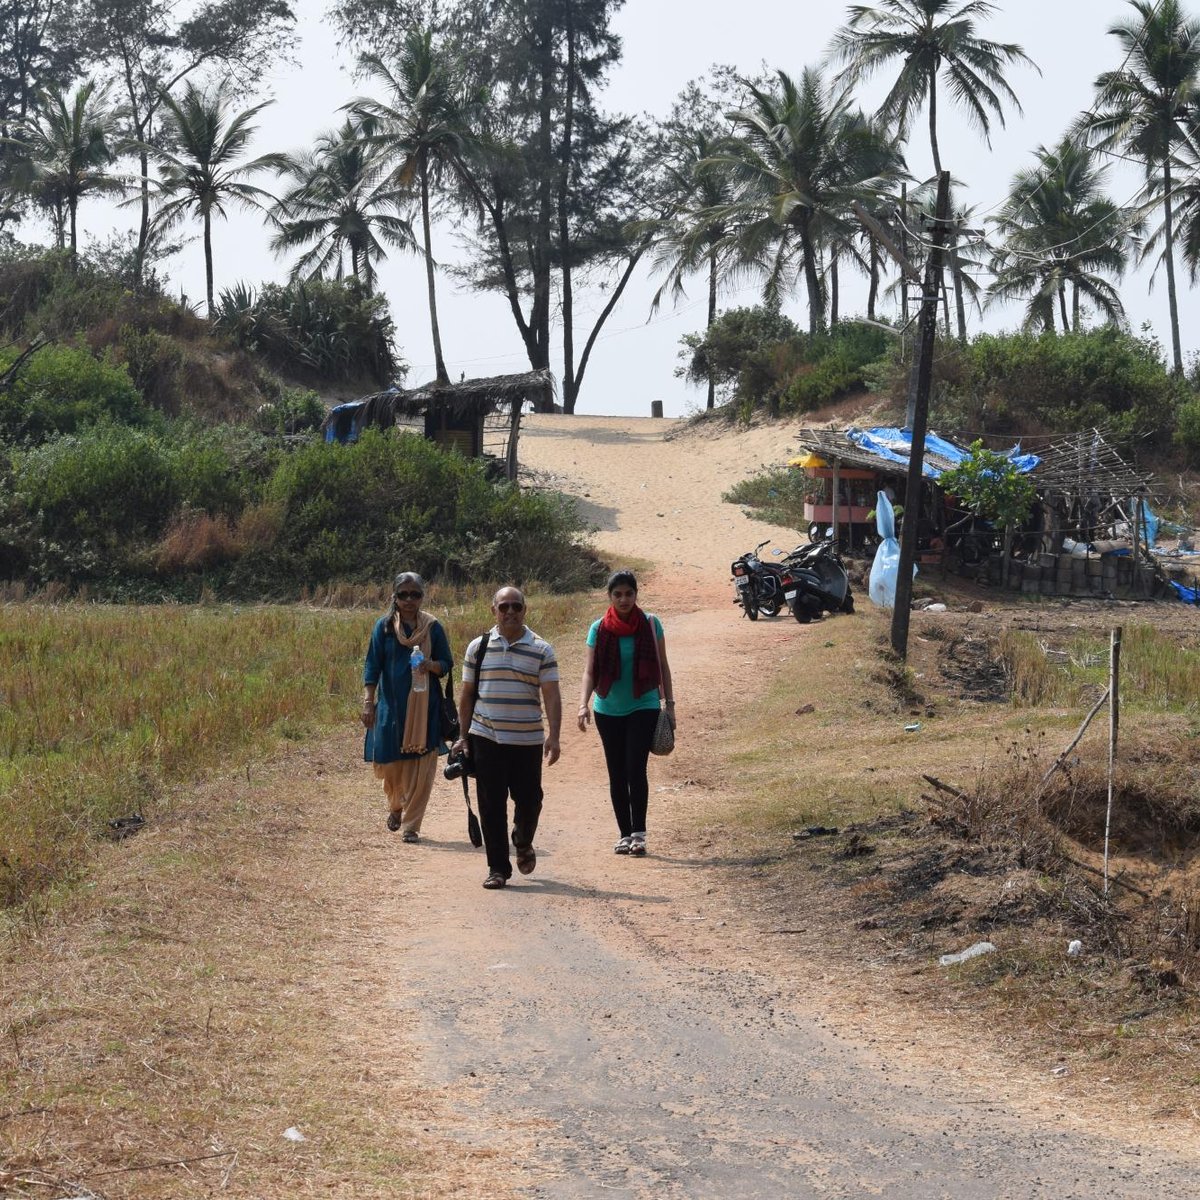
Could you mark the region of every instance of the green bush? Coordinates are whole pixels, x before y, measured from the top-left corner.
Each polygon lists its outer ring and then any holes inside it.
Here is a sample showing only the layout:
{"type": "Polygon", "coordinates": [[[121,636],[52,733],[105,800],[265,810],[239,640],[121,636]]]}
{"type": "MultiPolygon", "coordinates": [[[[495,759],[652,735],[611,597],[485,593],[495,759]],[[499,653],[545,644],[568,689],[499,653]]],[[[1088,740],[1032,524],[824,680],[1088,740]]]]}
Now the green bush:
{"type": "Polygon", "coordinates": [[[1178,413],[1177,426],[1174,437],[1175,443],[1183,452],[1190,467],[1200,470],[1200,397],[1194,396],[1179,408],[1178,413]]]}
{"type": "Polygon", "coordinates": [[[860,321],[845,321],[829,332],[816,335],[801,333],[791,320],[769,308],[733,309],[722,315],[704,335],[688,335],[682,339],[687,366],[676,371],[694,382],[706,382],[709,378],[734,399],[745,413],[764,406],[773,414],[809,411],[868,385],[865,369],[888,353],[890,336],[886,331],[860,321]]]}
{"type": "Polygon", "coordinates": [[[36,513],[43,536],[65,542],[85,542],[122,551],[130,540],[159,532],[181,498],[171,453],[156,435],[120,425],[105,425],[81,435],[64,436],[13,457],[14,492],[29,512],[36,513]]]}
{"type": "Polygon", "coordinates": [[[961,351],[943,344],[938,351],[938,386],[933,418],[939,425],[995,434],[1058,433],[1096,425],[1119,438],[1163,440],[1174,430],[1177,410],[1188,394],[1186,383],[1169,375],[1157,342],[1108,328],[1076,334],[1024,334],[980,335],[961,351]]]}
{"type": "Polygon", "coordinates": [[[722,496],[723,501],[761,510],[756,515],[759,519],[798,530],[806,529],[808,524],[804,515],[804,504],[813,482],[802,470],[786,468],[781,470],[766,471],[741,481],[722,496]]]}
{"type": "Polygon", "coordinates": [[[327,410],[317,393],[311,390],[300,388],[283,388],[279,400],[265,403],[256,410],[254,417],[254,425],[260,432],[289,435],[319,428],[325,418],[327,410]]]}
{"type": "Polygon", "coordinates": [[[395,328],[384,296],[368,295],[353,281],[317,281],[264,285],[257,294],[244,283],[221,292],[214,315],[215,327],[240,348],[260,354],[275,366],[289,371],[306,370],[316,379],[340,381],[368,377],[383,387],[393,382],[406,371],[394,347],[395,328]]]}
{"type": "MultiPolygon", "coordinates": [[[[149,413],[126,369],[96,358],[86,350],[66,345],[48,345],[37,351],[24,363],[8,390],[0,391],[0,438],[35,444],[57,434],[72,433],[104,418],[131,424],[143,424],[149,413]]],[[[15,362],[19,352],[13,347],[0,351],[0,375],[15,362]]]]}
{"type": "Polygon", "coordinates": [[[178,341],[153,329],[140,329],[133,325],[125,325],[120,328],[118,339],[119,350],[132,381],[147,404],[165,413],[178,414],[183,405],[181,382],[185,356],[178,341]]]}
{"type": "Polygon", "coordinates": [[[513,485],[489,483],[479,460],[469,460],[412,434],[388,435],[368,430],[357,443],[343,446],[311,443],[283,459],[264,491],[265,505],[282,513],[278,538],[245,556],[237,571],[242,579],[253,575],[310,587],[334,581],[375,582],[389,577],[403,565],[428,576],[467,580],[538,577],[549,586],[567,590],[591,580],[592,566],[574,542],[581,526],[573,504],[561,498],[522,492],[513,485]]]}

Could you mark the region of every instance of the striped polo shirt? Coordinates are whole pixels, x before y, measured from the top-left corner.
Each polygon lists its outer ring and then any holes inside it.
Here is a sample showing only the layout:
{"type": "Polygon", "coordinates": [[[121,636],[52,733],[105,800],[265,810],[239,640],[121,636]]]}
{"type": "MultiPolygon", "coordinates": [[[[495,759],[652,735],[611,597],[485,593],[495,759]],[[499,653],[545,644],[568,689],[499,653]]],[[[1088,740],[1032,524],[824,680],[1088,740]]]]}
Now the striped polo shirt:
{"type": "Polygon", "coordinates": [[[559,681],[558,666],[552,646],[529,628],[511,645],[493,626],[477,685],[475,665],[482,638],[475,638],[468,647],[462,665],[464,683],[476,684],[477,697],[469,732],[501,744],[520,745],[542,745],[544,738],[540,685],[559,681]]]}

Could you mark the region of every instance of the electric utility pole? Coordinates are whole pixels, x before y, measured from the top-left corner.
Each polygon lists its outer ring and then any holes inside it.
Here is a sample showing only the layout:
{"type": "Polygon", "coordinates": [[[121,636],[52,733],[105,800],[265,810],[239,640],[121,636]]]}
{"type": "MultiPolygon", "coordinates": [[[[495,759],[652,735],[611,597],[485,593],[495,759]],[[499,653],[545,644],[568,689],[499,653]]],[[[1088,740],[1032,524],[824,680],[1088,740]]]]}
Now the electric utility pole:
{"type": "Polygon", "coordinates": [[[948,225],[950,174],[944,171],[939,174],[935,215],[923,284],[918,345],[911,379],[907,423],[911,436],[911,444],[900,545],[900,554],[891,632],[891,646],[900,659],[906,659],[910,616],[913,570],[924,489],[923,463],[939,299],[941,291],[943,252],[948,225]]]}

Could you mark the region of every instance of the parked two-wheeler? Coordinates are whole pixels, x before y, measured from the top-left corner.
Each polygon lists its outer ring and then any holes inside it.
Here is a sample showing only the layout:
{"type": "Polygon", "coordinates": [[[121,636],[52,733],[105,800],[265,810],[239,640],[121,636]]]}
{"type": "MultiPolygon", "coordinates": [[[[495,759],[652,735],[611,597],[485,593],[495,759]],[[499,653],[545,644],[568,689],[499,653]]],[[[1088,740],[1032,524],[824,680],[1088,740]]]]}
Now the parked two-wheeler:
{"type": "Polygon", "coordinates": [[[782,565],[782,582],[786,604],[799,623],[807,623],[825,612],[853,613],[854,603],[847,572],[831,540],[826,541],[800,546],[784,559],[782,565]]]}
{"type": "Polygon", "coordinates": [[[735,587],[734,602],[740,604],[749,620],[757,620],[760,611],[769,617],[777,616],[784,603],[783,570],[779,565],[764,563],[757,555],[769,543],[769,539],[733,561],[730,568],[735,587]]]}

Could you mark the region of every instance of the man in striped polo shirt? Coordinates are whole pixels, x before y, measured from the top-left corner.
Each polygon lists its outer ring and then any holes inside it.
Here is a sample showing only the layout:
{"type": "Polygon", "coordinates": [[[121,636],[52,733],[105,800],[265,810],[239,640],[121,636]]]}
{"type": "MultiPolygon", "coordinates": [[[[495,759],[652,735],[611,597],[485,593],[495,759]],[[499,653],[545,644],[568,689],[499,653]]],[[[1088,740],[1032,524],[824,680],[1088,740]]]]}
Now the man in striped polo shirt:
{"type": "MultiPolygon", "coordinates": [[[[483,886],[490,889],[504,888],[513,871],[508,849],[507,804],[510,793],[513,801],[512,841],[518,871],[529,875],[537,865],[533,841],[542,805],[542,764],[553,765],[560,756],[561,701],[558,668],[552,646],[525,626],[526,602],[521,590],[506,586],[495,593],[492,608],[497,623],[487,634],[471,642],[464,657],[459,702],[460,724],[469,736],[477,788],[479,813],[489,871],[483,886]],[[542,704],[549,730],[543,731],[542,704]]],[[[466,743],[463,737],[453,748],[461,751],[466,743]]]]}

